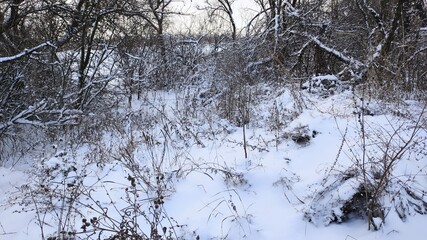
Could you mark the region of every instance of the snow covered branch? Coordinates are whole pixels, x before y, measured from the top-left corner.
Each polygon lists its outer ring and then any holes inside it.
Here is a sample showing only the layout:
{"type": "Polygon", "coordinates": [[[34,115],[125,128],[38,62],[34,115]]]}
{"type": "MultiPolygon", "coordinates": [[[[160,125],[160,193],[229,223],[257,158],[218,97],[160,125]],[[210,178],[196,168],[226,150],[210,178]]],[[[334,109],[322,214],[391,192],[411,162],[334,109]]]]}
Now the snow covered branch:
{"type": "Polygon", "coordinates": [[[417,55],[425,51],[427,51],[427,47],[423,47],[425,48],[422,48],[413,53],[412,56],[409,57],[407,61],[408,62],[409,62],[416,58],[417,55]]]}
{"type": "Polygon", "coordinates": [[[48,104],[46,100],[43,100],[35,104],[20,112],[10,119],[4,123],[0,123],[0,133],[4,132],[13,125],[20,124],[30,125],[40,127],[63,125],[73,125],[77,124],[77,120],[81,118],[82,112],[78,110],[68,109],[64,108],[57,110],[48,110],[48,104]],[[43,121],[39,119],[41,114],[56,116],[58,117],[55,120],[43,121]]]}
{"type": "Polygon", "coordinates": [[[0,57],[0,63],[4,63],[14,61],[19,59],[27,55],[31,54],[36,51],[46,46],[55,47],[55,45],[50,42],[46,42],[29,49],[25,49],[21,52],[15,55],[6,57],[0,57]]]}
{"type": "Polygon", "coordinates": [[[358,60],[352,57],[345,54],[344,53],[333,48],[328,46],[316,37],[304,32],[303,33],[298,31],[291,31],[291,33],[298,35],[303,36],[309,39],[313,43],[326,52],[334,56],[338,59],[347,64],[353,66],[357,69],[359,69],[365,65],[365,64],[358,60]]]}
{"type": "Polygon", "coordinates": [[[265,58],[264,58],[254,62],[249,62],[246,67],[245,70],[246,71],[248,71],[260,65],[262,65],[270,62],[274,59],[271,57],[267,57],[265,58]]]}

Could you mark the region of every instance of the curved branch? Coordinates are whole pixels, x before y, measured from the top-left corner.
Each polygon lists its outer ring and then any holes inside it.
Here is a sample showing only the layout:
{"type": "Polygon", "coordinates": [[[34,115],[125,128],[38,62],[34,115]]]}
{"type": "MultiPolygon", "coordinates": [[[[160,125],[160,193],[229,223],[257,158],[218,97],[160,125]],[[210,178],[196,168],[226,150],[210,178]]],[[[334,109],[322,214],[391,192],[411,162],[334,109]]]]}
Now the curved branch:
{"type": "Polygon", "coordinates": [[[6,57],[0,57],[0,63],[5,63],[17,60],[25,56],[29,55],[38,50],[44,47],[48,46],[52,47],[56,47],[55,45],[50,42],[47,42],[43,43],[30,49],[25,49],[21,52],[15,55],[6,57]]]}

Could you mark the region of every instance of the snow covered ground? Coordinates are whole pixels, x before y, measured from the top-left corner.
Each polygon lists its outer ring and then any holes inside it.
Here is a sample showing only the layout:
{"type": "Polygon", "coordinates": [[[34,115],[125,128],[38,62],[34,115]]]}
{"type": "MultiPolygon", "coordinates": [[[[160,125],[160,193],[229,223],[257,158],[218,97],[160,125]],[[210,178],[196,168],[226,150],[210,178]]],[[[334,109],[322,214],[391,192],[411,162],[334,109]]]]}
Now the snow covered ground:
{"type": "Polygon", "coordinates": [[[0,239],[54,239],[61,236],[65,239],[106,239],[115,235],[137,233],[147,238],[160,239],[347,239],[355,240],[386,239],[424,239],[427,234],[427,217],[419,213],[426,213],[427,206],[425,193],[427,189],[426,114],[421,103],[412,101],[391,105],[376,101],[362,102],[349,91],[327,97],[286,89],[272,89],[262,85],[265,94],[250,103],[250,121],[244,129],[219,116],[216,103],[200,104],[199,92],[193,91],[148,93],[142,100],[134,100],[132,107],[117,110],[123,117],[122,127],[102,133],[100,144],[88,143],[70,144],[67,140],[51,143],[55,150],[45,148],[38,156],[33,153],[12,167],[7,160],[0,169],[0,239]],[[356,211],[351,212],[351,204],[357,205],[360,183],[365,181],[380,182],[383,168],[390,170],[385,187],[378,194],[384,221],[378,216],[374,216],[379,231],[368,230],[368,220],[356,211]],[[365,171],[378,170],[379,177],[368,174],[364,180],[359,166],[366,167],[365,171]],[[402,191],[408,185],[413,192],[402,191]],[[245,144],[248,153],[245,159],[245,144]],[[405,146],[405,152],[398,152],[405,146]]]}

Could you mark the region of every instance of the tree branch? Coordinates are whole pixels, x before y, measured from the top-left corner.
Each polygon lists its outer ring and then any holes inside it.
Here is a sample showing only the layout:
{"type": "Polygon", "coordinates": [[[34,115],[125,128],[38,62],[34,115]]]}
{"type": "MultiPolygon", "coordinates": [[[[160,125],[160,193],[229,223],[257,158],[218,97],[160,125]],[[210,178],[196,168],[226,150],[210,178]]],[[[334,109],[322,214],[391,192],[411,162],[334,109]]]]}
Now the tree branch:
{"type": "Polygon", "coordinates": [[[0,63],[4,63],[13,61],[17,60],[34,52],[42,48],[47,46],[52,47],[56,47],[55,45],[50,42],[46,42],[44,43],[43,43],[30,49],[25,49],[21,52],[15,55],[6,57],[0,57],[0,63]]]}

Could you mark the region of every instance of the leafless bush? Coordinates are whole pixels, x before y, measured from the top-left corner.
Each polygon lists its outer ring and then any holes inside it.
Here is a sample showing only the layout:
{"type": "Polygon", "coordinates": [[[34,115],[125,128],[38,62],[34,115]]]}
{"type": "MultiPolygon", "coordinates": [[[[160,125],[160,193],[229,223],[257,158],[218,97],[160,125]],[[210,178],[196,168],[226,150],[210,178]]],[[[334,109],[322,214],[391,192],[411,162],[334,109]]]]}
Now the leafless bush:
{"type": "MultiPolygon", "coordinates": [[[[115,161],[112,159],[107,163],[100,165],[91,162],[90,155],[77,162],[75,156],[76,152],[69,150],[60,151],[53,157],[41,162],[37,169],[33,174],[35,180],[23,188],[26,197],[20,202],[25,209],[34,208],[43,239],[161,239],[181,239],[177,230],[186,227],[179,224],[165,212],[163,205],[173,191],[173,181],[175,174],[171,171],[165,172],[165,164],[172,163],[164,159],[167,155],[152,152],[147,158],[140,159],[135,157],[136,149],[134,143],[122,147],[118,155],[111,154],[110,158],[120,157],[115,161]],[[119,174],[119,178],[113,176],[121,167],[124,171],[119,174]]],[[[156,146],[150,145],[150,149],[156,146]]]]}

